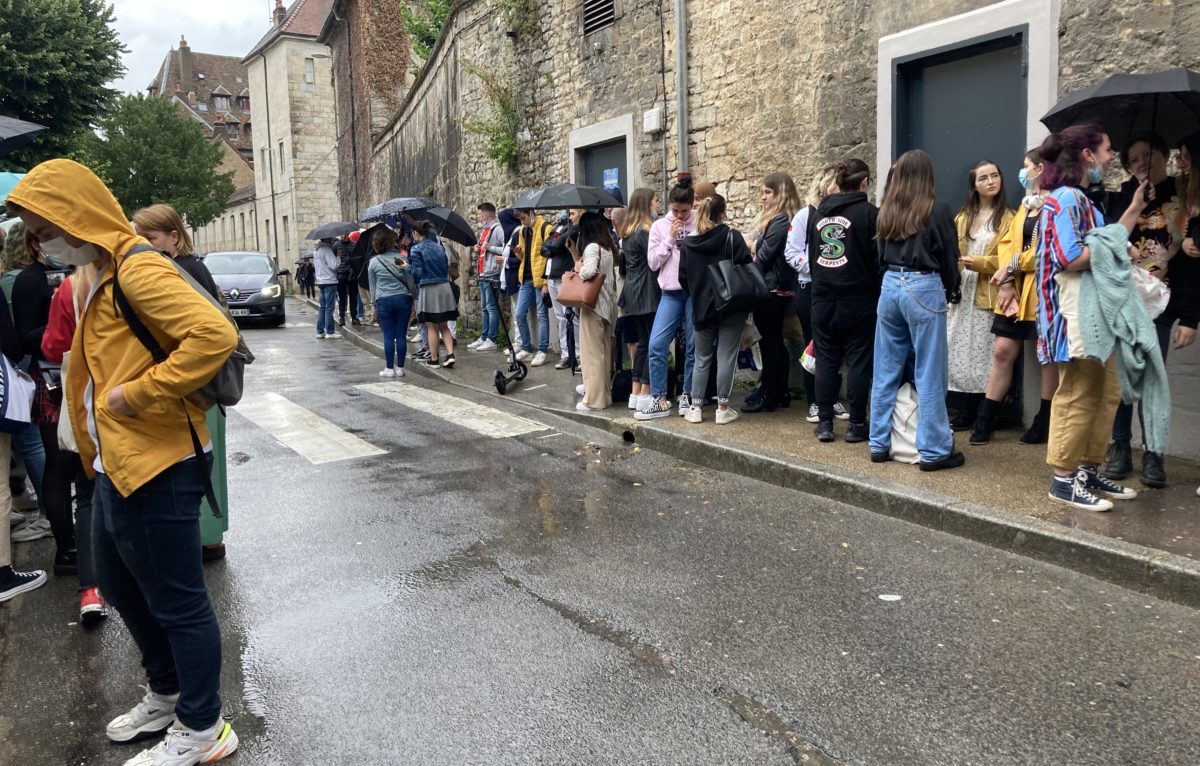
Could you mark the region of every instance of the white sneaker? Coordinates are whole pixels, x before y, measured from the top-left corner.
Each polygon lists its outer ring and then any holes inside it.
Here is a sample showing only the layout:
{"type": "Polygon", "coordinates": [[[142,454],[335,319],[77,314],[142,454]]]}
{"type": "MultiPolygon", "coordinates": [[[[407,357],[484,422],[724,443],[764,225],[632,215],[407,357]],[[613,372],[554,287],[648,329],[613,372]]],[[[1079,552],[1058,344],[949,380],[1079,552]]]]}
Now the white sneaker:
{"type": "Polygon", "coordinates": [[[147,734],[155,734],[167,729],[175,719],[175,707],[180,694],[162,695],[148,690],[142,700],[128,712],[116,717],[106,725],[106,733],[110,740],[117,742],[127,742],[147,734]]]}
{"type": "Polygon", "coordinates": [[[26,515],[14,509],[11,509],[9,515],[9,528],[17,526],[25,522],[27,519],[26,515]]]}
{"type": "Polygon", "coordinates": [[[638,397],[638,404],[637,408],[639,412],[648,409],[653,402],[654,397],[650,394],[643,394],[638,397]]]}
{"type": "Polygon", "coordinates": [[[684,415],[685,421],[689,423],[701,423],[703,419],[702,416],[702,410],[698,405],[693,407],[690,407],[684,415]]]}
{"type": "Polygon", "coordinates": [[[326,334],[322,333],[317,333],[315,337],[316,339],[321,340],[327,338],[326,334]]]}
{"type": "Polygon", "coordinates": [[[628,400],[628,409],[633,410],[637,410],[639,406],[640,396],[636,395],[631,395],[628,400]]]}
{"type": "Polygon", "coordinates": [[[689,394],[685,392],[680,395],[678,402],[678,415],[686,417],[692,406],[692,402],[689,394]]]}
{"type": "Polygon", "coordinates": [[[719,425],[723,425],[731,423],[739,417],[739,412],[731,407],[724,410],[718,409],[715,418],[715,422],[719,425]]]}
{"type": "Polygon", "coordinates": [[[11,532],[11,541],[20,543],[33,541],[49,537],[53,534],[49,522],[46,518],[37,517],[29,519],[13,528],[11,532]]]}
{"type": "Polygon", "coordinates": [[[575,388],[576,394],[579,396],[585,396],[585,384],[578,384],[575,388]]]}
{"type": "Polygon", "coordinates": [[[466,345],[469,350],[475,350],[484,342],[482,338],[480,338],[466,345]]]}
{"type": "Polygon", "coordinates": [[[838,402],[834,404],[833,410],[835,418],[841,420],[849,420],[850,415],[842,403],[838,402]]]}
{"type": "Polygon", "coordinates": [[[522,349],[516,353],[516,360],[524,362],[524,361],[528,361],[533,358],[533,354],[530,352],[522,349]]]}
{"type": "Polygon", "coordinates": [[[238,737],[228,722],[220,719],[211,733],[196,732],[179,724],[172,726],[162,742],[125,762],[125,766],[194,766],[201,763],[211,763],[223,759],[236,751],[239,744],[238,737]]]}
{"type": "Polygon", "coordinates": [[[383,378],[392,378],[396,377],[396,371],[392,368],[385,368],[384,370],[380,371],[379,376],[383,378]]]}
{"type": "Polygon", "coordinates": [[[406,373],[405,374],[405,369],[401,367],[402,368],[396,368],[394,372],[395,372],[395,377],[400,378],[405,377],[406,373]]]}
{"type": "Polygon", "coordinates": [[[489,339],[484,341],[474,348],[475,351],[482,352],[492,351],[497,348],[497,344],[493,341],[489,339]]]}
{"type": "Polygon", "coordinates": [[[578,402],[576,406],[576,410],[583,412],[597,411],[601,408],[595,408],[588,405],[582,402],[578,402]]]}
{"type": "Polygon", "coordinates": [[[343,337],[343,336],[336,332],[332,333],[325,334],[325,338],[332,339],[339,339],[343,337]]]}
{"type": "Polygon", "coordinates": [[[538,367],[543,366],[546,362],[546,353],[539,351],[533,357],[530,363],[530,367],[538,367]]]}

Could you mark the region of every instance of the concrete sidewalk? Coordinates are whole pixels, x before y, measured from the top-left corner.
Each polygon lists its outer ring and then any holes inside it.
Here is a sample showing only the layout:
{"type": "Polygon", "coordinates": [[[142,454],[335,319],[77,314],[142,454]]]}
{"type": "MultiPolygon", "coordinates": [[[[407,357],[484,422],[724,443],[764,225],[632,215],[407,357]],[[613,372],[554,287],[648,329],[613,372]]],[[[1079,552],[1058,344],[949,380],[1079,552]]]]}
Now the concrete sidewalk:
{"type": "MultiPolygon", "coordinates": [[[[512,386],[503,398],[493,386],[495,371],[507,367],[503,353],[472,353],[463,346],[451,371],[407,361],[409,372],[429,376],[494,396],[498,405],[514,400],[620,434],[639,444],[697,464],[739,474],[837,500],[1051,562],[1163,598],[1200,607],[1200,499],[1194,494],[1200,479],[1200,465],[1169,458],[1166,466],[1171,485],[1166,490],[1152,490],[1131,479],[1140,496],[1104,514],[1077,513],[1047,500],[1048,471],[1044,447],[1018,444],[1019,431],[998,432],[992,444],[974,448],[966,444],[966,434],[957,434],[957,442],[968,458],[962,469],[931,473],[900,463],[870,464],[867,445],[841,442],[845,423],[834,426],[840,440],[826,445],[815,441],[802,401],[771,414],[744,415],[731,425],[717,427],[708,408],[703,424],[689,424],[677,416],[646,422],[635,421],[623,401],[602,412],[577,413],[574,389],[581,379],[550,364],[530,370],[526,381],[512,386]]],[[[339,331],[354,344],[382,356],[381,336],[377,327],[347,327],[339,331]]],[[[742,394],[735,391],[734,406],[739,406],[742,394]]]]}

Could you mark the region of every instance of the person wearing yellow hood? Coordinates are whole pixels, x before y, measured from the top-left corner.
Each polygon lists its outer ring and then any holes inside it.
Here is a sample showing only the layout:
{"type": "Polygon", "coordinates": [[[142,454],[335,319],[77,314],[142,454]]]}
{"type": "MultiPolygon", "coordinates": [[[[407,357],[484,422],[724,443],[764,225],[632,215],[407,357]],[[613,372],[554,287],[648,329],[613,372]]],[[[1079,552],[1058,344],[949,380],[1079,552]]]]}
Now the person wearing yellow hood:
{"type": "Polygon", "coordinates": [[[208,465],[199,465],[189,433],[189,419],[203,444],[210,444],[204,409],[186,398],[211,380],[237,346],[237,332],[231,322],[181,276],[175,265],[134,232],[115,197],[90,170],[71,160],[55,159],[34,167],[14,188],[6,200],[9,211],[21,217],[48,255],[76,266],[94,262],[99,272],[73,338],[71,364],[64,387],[74,434],[86,469],[95,476],[93,544],[97,579],[104,594],[121,615],[142,654],[150,689],[140,703],[107,724],[108,738],[121,743],[169,728],[165,740],[127,761],[126,766],[187,766],[219,760],[237,749],[238,737],[219,714],[220,630],[202,574],[199,511],[208,465]],[[114,276],[130,306],[168,354],[167,359],[157,365],[115,307],[114,276]]]}

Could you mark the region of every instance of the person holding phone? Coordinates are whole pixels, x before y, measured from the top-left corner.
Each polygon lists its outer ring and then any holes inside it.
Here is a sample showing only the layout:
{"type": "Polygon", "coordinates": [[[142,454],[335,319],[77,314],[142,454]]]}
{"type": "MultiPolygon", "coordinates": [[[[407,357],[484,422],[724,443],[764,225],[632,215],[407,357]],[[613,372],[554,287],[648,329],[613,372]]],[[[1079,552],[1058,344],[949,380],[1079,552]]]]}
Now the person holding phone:
{"type": "Polygon", "coordinates": [[[395,248],[399,237],[389,229],[383,228],[373,233],[370,245],[375,255],[368,264],[367,271],[371,297],[375,305],[382,332],[385,356],[385,367],[380,373],[380,377],[389,378],[405,376],[404,366],[407,350],[407,327],[412,311],[413,296],[416,291],[413,277],[408,268],[408,263],[395,248]]]}

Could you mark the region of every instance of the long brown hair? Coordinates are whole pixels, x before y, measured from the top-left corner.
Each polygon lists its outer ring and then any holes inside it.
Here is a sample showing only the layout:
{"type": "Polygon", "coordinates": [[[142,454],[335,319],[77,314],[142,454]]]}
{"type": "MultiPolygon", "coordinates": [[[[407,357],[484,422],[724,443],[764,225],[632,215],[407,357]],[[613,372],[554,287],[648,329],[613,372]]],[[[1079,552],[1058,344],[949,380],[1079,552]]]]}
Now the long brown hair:
{"type": "Polygon", "coordinates": [[[715,193],[699,203],[696,221],[696,233],[705,234],[718,226],[726,213],[726,201],[723,196],[715,193]]]}
{"type": "Polygon", "coordinates": [[[982,159],[975,163],[968,175],[967,193],[961,213],[965,214],[968,229],[972,228],[976,218],[982,208],[982,197],[975,185],[980,170],[988,166],[995,167],[1001,178],[1000,186],[990,218],[991,229],[999,232],[1005,216],[1009,211],[1003,171],[997,163],[987,159],[982,159]]]}
{"type": "Polygon", "coordinates": [[[193,244],[186,226],[178,212],[171,205],[161,204],[154,204],[136,211],[132,217],[133,222],[142,229],[165,232],[175,232],[178,236],[178,244],[173,255],[176,259],[194,254],[193,244]]]}
{"type": "Polygon", "coordinates": [[[919,233],[928,223],[936,197],[933,162],[927,153],[919,149],[906,152],[900,156],[889,172],[887,184],[880,208],[877,223],[877,240],[897,242],[903,241],[919,233]]]}
{"type": "Polygon", "coordinates": [[[619,231],[619,236],[624,239],[631,236],[640,230],[649,231],[653,220],[652,208],[655,195],[655,190],[648,188],[637,188],[631,195],[629,203],[625,211],[625,216],[619,231]]]}
{"type": "Polygon", "coordinates": [[[761,233],[765,231],[770,221],[781,213],[785,214],[789,220],[794,216],[801,206],[800,198],[793,180],[789,174],[782,172],[777,172],[766,176],[762,185],[774,193],[770,206],[764,209],[760,215],[756,224],[757,230],[761,233]]]}

